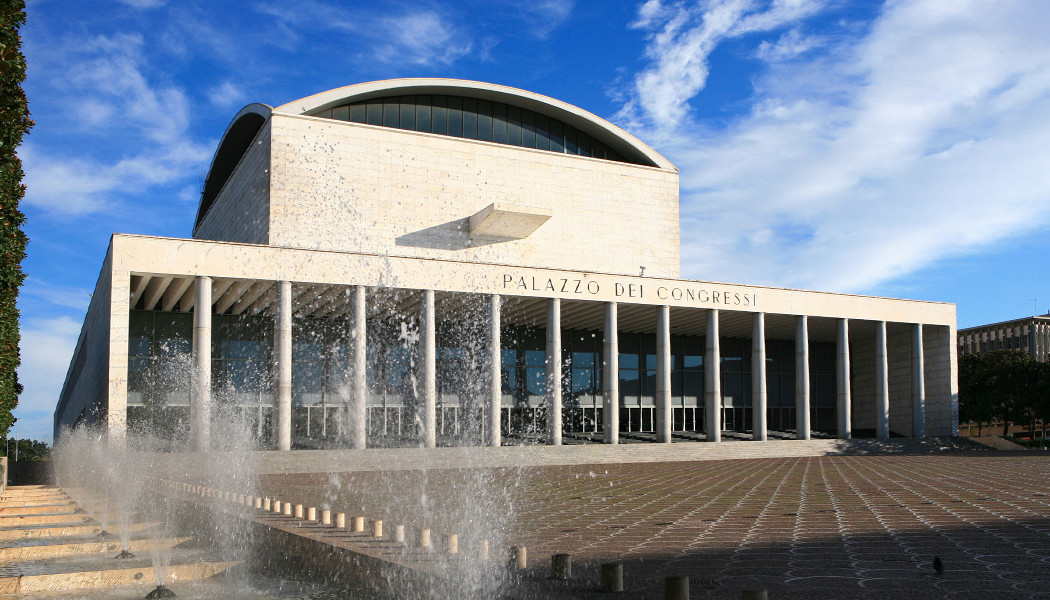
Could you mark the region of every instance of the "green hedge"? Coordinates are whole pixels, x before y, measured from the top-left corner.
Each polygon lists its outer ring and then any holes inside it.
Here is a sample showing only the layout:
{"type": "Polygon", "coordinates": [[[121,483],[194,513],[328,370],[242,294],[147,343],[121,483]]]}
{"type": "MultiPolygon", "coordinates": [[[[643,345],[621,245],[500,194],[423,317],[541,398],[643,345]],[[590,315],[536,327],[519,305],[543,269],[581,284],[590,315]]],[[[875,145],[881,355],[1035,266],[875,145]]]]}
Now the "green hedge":
{"type": "Polygon", "coordinates": [[[18,206],[25,193],[24,174],[16,150],[33,123],[29,115],[25,93],[21,87],[26,75],[26,62],[21,50],[19,31],[26,18],[24,0],[0,0],[0,434],[5,434],[15,420],[11,413],[17,404],[21,389],[16,370],[20,363],[19,350],[19,315],[16,304],[18,293],[26,274],[20,270],[28,239],[22,230],[25,219],[18,206]]]}

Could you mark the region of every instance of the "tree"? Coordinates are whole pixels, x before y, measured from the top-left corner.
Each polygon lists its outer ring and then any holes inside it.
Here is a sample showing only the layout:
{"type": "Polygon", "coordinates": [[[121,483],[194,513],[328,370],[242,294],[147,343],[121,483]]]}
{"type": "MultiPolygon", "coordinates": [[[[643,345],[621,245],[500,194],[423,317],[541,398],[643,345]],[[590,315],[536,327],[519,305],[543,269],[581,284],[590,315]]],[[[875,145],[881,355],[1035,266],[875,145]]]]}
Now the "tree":
{"type": "Polygon", "coordinates": [[[25,193],[24,174],[16,150],[32,125],[25,94],[21,86],[26,76],[25,58],[21,51],[20,28],[26,20],[24,0],[0,0],[0,433],[6,433],[15,420],[12,414],[22,389],[18,381],[16,368],[20,365],[19,346],[19,315],[16,304],[17,296],[26,274],[20,269],[28,240],[22,229],[25,219],[18,206],[25,193]]]}
{"type": "Polygon", "coordinates": [[[979,355],[962,355],[959,359],[959,388],[960,420],[964,422],[975,422],[978,426],[978,436],[982,433],[983,424],[994,420],[997,415],[997,408],[994,394],[988,380],[988,373],[979,355]]]}
{"type": "Polygon", "coordinates": [[[46,442],[29,439],[8,439],[0,440],[0,455],[4,455],[9,456],[10,460],[15,460],[16,456],[19,461],[31,461],[50,460],[50,455],[51,449],[46,442]]]}
{"type": "Polygon", "coordinates": [[[960,420],[982,423],[999,417],[1004,423],[1003,435],[1008,434],[1011,423],[1029,426],[1030,435],[1034,436],[1035,421],[1050,417],[1050,365],[1036,362],[1026,352],[1015,350],[991,351],[981,356],[966,355],[959,358],[959,378],[960,420]]]}

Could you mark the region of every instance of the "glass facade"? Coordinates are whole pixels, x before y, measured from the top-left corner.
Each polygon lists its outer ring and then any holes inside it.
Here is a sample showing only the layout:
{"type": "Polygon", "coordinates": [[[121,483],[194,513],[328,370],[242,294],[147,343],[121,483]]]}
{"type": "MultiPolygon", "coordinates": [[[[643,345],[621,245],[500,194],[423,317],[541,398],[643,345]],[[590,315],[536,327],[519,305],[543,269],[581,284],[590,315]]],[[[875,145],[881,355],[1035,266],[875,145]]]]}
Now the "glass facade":
{"type": "Polygon", "coordinates": [[[628,160],[599,140],[558,120],[524,108],[493,101],[459,96],[431,95],[411,95],[372,99],[321,111],[312,116],[490,142],[621,162],[637,162],[628,160]]]}
{"type": "MultiPolygon", "coordinates": [[[[192,314],[136,310],[131,312],[129,348],[128,418],[130,431],[151,432],[175,445],[186,443],[189,414],[192,314]]],[[[296,319],[293,324],[292,417],[293,444],[299,448],[347,446],[351,369],[348,319],[296,319]]],[[[213,315],[213,438],[238,428],[267,445],[272,437],[274,319],[263,316],[213,315]]],[[[422,426],[422,376],[417,322],[392,324],[370,321],[367,346],[368,432],[375,446],[417,445],[422,426]]],[[[487,356],[483,323],[444,323],[437,332],[437,432],[440,445],[483,443],[487,422],[487,356]]],[[[501,333],[502,424],[505,437],[538,443],[546,438],[546,333],[543,329],[507,328],[501,333]]],[[[603,336],[598,332],[563,330],[563,428],[567,438],[591,439],[602,432],[602,392],[603,336]]],[[[620,429],[624,434],[655,432],[656,353],[655,334],[623,334],[619,336],[620,429]]],[[[677,432],[704,432],[704,338],[672,335],[672,429],[677,432]]],[[[721,338],[724,431],[748,432],[751,427],[751,340],[739,338],[721,338]]],[[[792,340],[767,340],[768,423],[770,431],[794,431],[795,348],[792,340]]],[[[813,342],[810,347],[812,430],[832,434],[836,428],[834,344],[813,342]]]]}
{"type": "Polygon", "coordinates": [[[127,421],[130,432],[149,432],[159,439],[166,440],[177,446],[185,443],[188,435],[191,364],[192,314],[144,311],[132,311],[129,320],[129,356],[127,394],[127,421]]]}

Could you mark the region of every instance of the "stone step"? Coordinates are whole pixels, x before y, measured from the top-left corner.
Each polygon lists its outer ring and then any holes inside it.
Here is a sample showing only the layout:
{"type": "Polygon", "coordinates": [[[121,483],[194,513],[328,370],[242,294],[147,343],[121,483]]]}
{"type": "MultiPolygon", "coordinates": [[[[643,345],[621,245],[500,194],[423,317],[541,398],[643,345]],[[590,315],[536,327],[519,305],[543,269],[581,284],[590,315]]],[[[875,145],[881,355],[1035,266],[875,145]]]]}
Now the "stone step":
{"type": "Polygon", "coordinates": [[[91,518],[86,514],[59,513],[55,514],[25,515],[13,516],[0,514],[0,528],[18,527],[28,525],[33,525],[63,523],[77,523],[86,521],[91,518]]]}
{"type": "MultiPolygon", "coordinates": [[[[119,539],[64,542],[60,539],[58,543],[36,544],[30,544],[0,548],[0,563],[43,559],[86,554],[116,554],[121,551],[122,545],[119,539]]],[[[192,538],[186,537],[176,538],[154,539],[150,538],[130,540],[130,546],[129,551],[133,553],[147,553],[154,549],[167,549],[185,543],[192,538]]]]}
{"type": "MultiPolygon", "coordinates": [[[[62,525],[52,525],[34,526],[6,529],[0,529],[0,541],[40,538],[50,538],[70,536],[81,536],[96,535],[102,532],[102,527],[98,524],[66,524],[62,525]]],[[[145,531],[155,524],[151,523],[136,523],[131,526],[132,533],[145,531]]],[[[116,533],[112,530],[111,535],[116,533]]]]}
{"type": "Polygon", "coordinates": [[[56,499],[30,500],[14,500],[0,501],[0,509],[13,508],[21,508],[47,505],[52,506],[66,505],[75,504],[72,499],[54,498],[56,499]]]}
{"type": "Polygon", "coordinates": [[[0,517],[46,514],[71,514],[77,511],[80,507],[73,503],[67,503],[54,505],[50,504],[26,506],[20,507],[0,508],[0,517]]]}
{"type": "MultiPolygon", "coordinates": [[[[144,565],[138,567],[28,574],[9,577],[0,577],[0,594],[21,594],[35,592],[49,592],[114,586],[138,583],[156,585],[156,578],[153,567],[144,565]]],[[[205,579],[218,575],[242,563],[233,561],[225,562],[203,562],[171,565],[167,569],[168,581],[185,581],[205,579]]]]}

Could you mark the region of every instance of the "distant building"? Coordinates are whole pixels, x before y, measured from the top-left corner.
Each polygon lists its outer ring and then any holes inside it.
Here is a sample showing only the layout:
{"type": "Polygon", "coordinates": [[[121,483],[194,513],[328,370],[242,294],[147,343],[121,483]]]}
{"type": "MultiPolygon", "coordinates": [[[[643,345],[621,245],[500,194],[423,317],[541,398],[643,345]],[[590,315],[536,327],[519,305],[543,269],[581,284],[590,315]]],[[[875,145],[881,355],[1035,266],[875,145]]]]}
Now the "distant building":
{"type": "Polygon", "coordinates": [[[1022,350],[1037,361],[1046,362],[1050,356],[1050,312],[1046,315],[1042,315],[957,330],[959,355],[975,354],[979,355],[996,350],[1022,350]]]}

